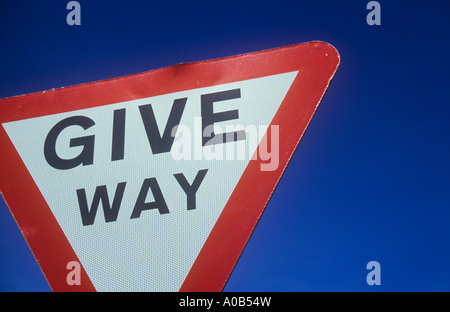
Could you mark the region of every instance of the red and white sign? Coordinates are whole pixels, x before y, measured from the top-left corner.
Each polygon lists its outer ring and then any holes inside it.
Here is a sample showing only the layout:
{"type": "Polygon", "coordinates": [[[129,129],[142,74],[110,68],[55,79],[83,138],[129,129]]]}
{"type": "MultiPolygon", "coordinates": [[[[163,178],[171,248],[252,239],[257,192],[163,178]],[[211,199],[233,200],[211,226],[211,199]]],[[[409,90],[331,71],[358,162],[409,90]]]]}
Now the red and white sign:
{"type": "Polygon", "coordinates": [[[0,146],[3,152],[0,167],[0,190],[53,291],[218,291],[222,290],[339,65],[339,54],[331,45],[321,42],[309,42],[296,45],[219,59],[178,65],[129,76],[8,98],[0,99],[0,146]]]}

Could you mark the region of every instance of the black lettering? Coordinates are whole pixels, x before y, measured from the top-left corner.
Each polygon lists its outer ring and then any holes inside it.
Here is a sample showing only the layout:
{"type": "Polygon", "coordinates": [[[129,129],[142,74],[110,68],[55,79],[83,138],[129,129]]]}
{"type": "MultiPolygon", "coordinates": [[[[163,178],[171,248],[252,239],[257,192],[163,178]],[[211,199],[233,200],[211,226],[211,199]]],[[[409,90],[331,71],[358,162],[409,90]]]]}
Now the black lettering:
{"type": "Polygon", "coordinates": [[[174,174],[175,177],[178,182],[186,194],[187,198],[187,210],[191,210],[196,209],[196,193],[206,174],[208,170],[204,169],[199,171],[198,172],[192,184],[189,184],[183,173],[174,174]]]}
{"type": "Polygon", "coordinates": [[[126,182],[120,182],[117,186],[112,205],[111,207],[106,187],[106,185],[98,186],[95,191],[91,207],[89,210],[88,206],[85,189],[77,189],[77,194],[80,210],[83,226],[92,225],[94,222],[96,214],[100,201],[102,202],[103,209],[104,213],[105,221],[108,222],[116,221],[122,200],[126,182]]]}
{"type": "Polygon", "coordinates": [[[154,114],[151,104],[139,106],[139,108],[146,132],[148,140],[152,150],[153,154],[157,154],[167,152],[169,152],[173,144],[174,138],[172,135],[172,130],[174,127],[179,125],[187,100],[187,98],[183,98],[179,99],[175,99],[165,128],[162,137],[160,134],[154,114]]]}
{"type": "Polygon", "coordinates": [[[125,129],[125,109],[114,110],[113,125],[112,146],[111,161],[120,160],[124,158],[124,151],[125,129]]]}
{"type": "Polygon", "coordinates": [[[232,141],[245,140],[245,131],[243,130],[227,133],[215,134],[213,130],[213,126],[215,122],[237,119],[239,118],[238,110],[225,111],[214,113],[213,104],[215,102],[234,99],[241,97],[240,89],[234,89],[225,91],[201,95],[202,130],[203,134],[202,139],[202,146],[225,143],[232,141]]]}
{"type": "Polygon", "coordinates": [[[77,157],[70,159],[63,159],[58,156],[56,152],[56,141],[61,132],[66,128],[70,126],[81,126],[85,131],[94,125],[96,123],[90,118],[83,116],[73,116],[62,120],[55,125],[49,132],[44,143],[44,156],[49,165],[50,165],[56,169],[64,170],[71,169],[80,165],[90,165],[93,163],[94,149],[94,135],[76,138],[71,138],[69,147],[83,146],[83,149],[77,157]]]}
{"type": "Polygon", "coordinates": [[[146,178],[143,183],[136,202],[131,216],[131,219],[135,218],[139,218],[142,211],[152,209],[158,209],[160,214],[164,214],[169,213],[168,208],[162,193],[157,181],[156,178],[146,178]],[[149,188],[151,189],[153,196],[155,200],[154,202],[145,202],[149,188]]]}

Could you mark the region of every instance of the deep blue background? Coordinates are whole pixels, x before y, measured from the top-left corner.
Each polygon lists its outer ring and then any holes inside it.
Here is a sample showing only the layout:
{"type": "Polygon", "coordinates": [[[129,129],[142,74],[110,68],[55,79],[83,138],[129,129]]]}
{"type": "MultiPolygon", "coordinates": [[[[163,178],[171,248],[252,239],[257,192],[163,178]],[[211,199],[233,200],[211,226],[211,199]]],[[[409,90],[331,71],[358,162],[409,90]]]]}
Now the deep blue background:
{"type": "MultiPolygon", "coordinates": [[[[225,291],[450,291],[450,108],[449,103],[450,39],[450,1],[381,1],[381,26],[370,26],[366,24],[367,1],[197,1],[115,1],[81,0],[81,26],[67,26],[67,1],[22,1],[5,0],[0,2],[0,98],[131,74],[176,64],[228,56],[314,40],[327,41],[337,48],[341,57],[341,65],[295,154],[228,282],[225,291]],[[381,286],[368,286],[366,263],[376,259],[381,265],[381,286]]],[[[0,205],[0,291],[49,291],[49,287],[3,200],[0,205]]]]}

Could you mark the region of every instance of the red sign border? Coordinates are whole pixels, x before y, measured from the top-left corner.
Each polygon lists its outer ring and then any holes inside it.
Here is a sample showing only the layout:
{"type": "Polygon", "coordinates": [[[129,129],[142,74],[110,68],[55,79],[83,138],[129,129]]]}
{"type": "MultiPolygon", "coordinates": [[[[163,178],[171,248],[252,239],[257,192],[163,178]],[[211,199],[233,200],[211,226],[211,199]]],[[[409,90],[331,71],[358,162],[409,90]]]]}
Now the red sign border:
{"type": "MultiPolygon", "coordinates": [[[[170,93],[206,87],[295,71],[299,72],[271,123],[279,126],[279,167],[274,171],[260,171],[261,160],[250,161],[182,285],[179,291],[222,291],[260,217],[264,210],[339,65],[340,58],[336,49],[328,43],[314,41],[284,47],[212,60],[177,65],[138,74],[57,89],[0,99],[0,123],[13,121],[111,104],[170,93]]],[[[69,272],[66,268],[67,262],[79,260],[3,127],[0,127],[0,144],[3,154],[3,160],[0,164],[0,191],[53,291],[96,291],[81,264],[81,285],[68,285],[65,278],[69,272]]]]}

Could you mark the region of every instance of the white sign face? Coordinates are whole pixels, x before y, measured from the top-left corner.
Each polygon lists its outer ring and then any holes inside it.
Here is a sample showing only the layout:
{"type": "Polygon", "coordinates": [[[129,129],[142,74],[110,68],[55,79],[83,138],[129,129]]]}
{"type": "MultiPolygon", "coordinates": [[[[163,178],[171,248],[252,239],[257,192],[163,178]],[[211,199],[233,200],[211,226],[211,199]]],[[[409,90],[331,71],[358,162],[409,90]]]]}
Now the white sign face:
{"type": "MultiPolygon", "coordinates": [[[[294,71],[280,74],[102,106],[10,122],[2,124],[20,156],[96,289],[100,291],[178,291],[256,149],[296,77],[302,72],[294,71]]],[[[272,150],[264,170],[272,170],[278,166],[278,150],[272,150]]]]}

